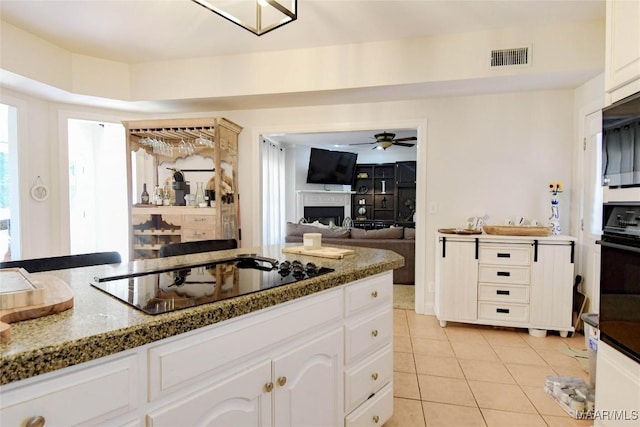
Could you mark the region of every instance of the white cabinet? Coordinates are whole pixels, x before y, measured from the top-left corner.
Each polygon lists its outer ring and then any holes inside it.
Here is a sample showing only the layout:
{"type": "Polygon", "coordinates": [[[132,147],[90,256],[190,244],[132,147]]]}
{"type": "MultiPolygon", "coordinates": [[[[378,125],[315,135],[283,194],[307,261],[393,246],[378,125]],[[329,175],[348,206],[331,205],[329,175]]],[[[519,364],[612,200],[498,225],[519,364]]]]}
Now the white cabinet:
{"type": "Polygon", "coordinates": [[[572,260],[574,248],[562,242],[548,242],[538,246],[537,262],[532,263],[532,278],[530,308],[530,327],[535,329],[569,331],[573,331],[572,322],[574,267],[572,260]]]}
{"type": "Polygon", "coordinates": [[[343,331],[339,329],[324,335],[293,350],[274,358],[272,365],[273,369],[274,411],[273,416],[274,426],[290,427],[305,426],[315,426],[322,427],[342,424],[343,418],[342,392],[343,388],[342,376],[343,364],[343,331]]]}
{"type": "Polygon", "coordinates": [[[173,402],[163,404],[148,414],[148,424],[153,427],[186,425],[229,426],[324,426],[340,424],[343,416],[341,408],[341,382],[342,334],[340,328],[273,358],[259,358],[246,369],[197,391],[185,395],[179,394],[173,402]]]}
{"type": "Polygon", "coordinates": [[[436,245],[436,291],[435,312],[442,326],[446,326],[446,321],[466,321],[473,322],[477,321],[478,281],[478,247],[475,239],[459,239],[441,235],[436,245]]]}
{"type": "Polygon", "coordinates": [[[481,235],[475,236],[451,236],[438,233],[436,237],[437,241],[436,278],[436,314],[442,327],[449,321],[527,328],[531,330],[558,330],[564,337],[572,330],[572,304],[574,265],[573,261],[574,239],[569,237],[526,237],[481,235]]]}
{"type": "Polygon", "coordinates": [[[384,424],[392,415],[393,401],[393,315],[391,273],[376,276],[376,277],[355,282],[345,289],[345,336],[344,407],[346,416],[345,426],[372,426],[384,424]]]}
{"type": "Polygon", "coordinates": [[[67,368],[63,371],[44,375],[40,378],[25,380],[23,384],[3,386],[0,402],[0,426],[22,426],[38,420],[43,423],[34,425],[59,426],[98,425],[108,420],[131,411],[143,402],[138,385],[141,381],[138,359],[134,353],[130,353],[124,357],[111,357],[106,360],[96,361],[73,367],[67,368]]]}
{"type": "Polygon", "coordinates": [[[393,355],[392,272],[389,271],[348,284],[129,350],[111,356],[3,386],[0,402],[0,426],[21,426],[42,416],[47,425],[170,426],[191,425],[232,426],[305,426],[381,425],[391,417],[393,405],[393,355]]]}
{"type": "Polygon", "coordinates": [[[634,93],[640,91],[640,2],[627,0],[606,0],[606,51],[605,80],[606,90],[610,97],[609,102],[613,103],[634,93]]]}
{"type": "Polygon", "coordinates": [[[637,427],[640,419],[640,364],[631,359],[600,340],[598,344],[596,379],[596,410],[599,416],[595,421],[594,425],[598,427],[637,427]]]}
{"type": "Polygon", "coordinates": [[[171,427],[182,425],[194,426],[199,425],[205,425],[213,427],[240,426],[257,426],[264,427],[273,425],[271,419],[272,394],[266,385],[271,384],[271,367],[269,361],[265,361],[251,368],[189,395],[183,398],[162,406],[158,409],[149,413],[147,417],[149,426],[156,427],[164,426],[171,427]]]}

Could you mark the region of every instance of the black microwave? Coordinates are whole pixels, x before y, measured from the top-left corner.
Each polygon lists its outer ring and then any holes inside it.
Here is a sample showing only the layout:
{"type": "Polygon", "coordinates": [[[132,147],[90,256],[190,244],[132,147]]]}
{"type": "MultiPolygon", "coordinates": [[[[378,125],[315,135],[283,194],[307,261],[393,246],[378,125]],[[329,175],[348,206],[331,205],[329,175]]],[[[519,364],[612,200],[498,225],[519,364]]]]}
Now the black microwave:
{"type": "Polygon", "coordinates": [[[602,185],[612,187],[640,186],[640,92],[637,93],[617,102],[602,110],[602,185]]]}

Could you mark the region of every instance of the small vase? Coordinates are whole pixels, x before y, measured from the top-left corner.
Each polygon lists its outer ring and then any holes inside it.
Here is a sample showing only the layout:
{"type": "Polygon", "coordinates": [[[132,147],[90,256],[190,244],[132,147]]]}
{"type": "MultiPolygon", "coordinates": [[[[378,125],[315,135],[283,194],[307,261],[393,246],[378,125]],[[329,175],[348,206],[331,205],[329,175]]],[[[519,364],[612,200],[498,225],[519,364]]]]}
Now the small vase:
{"type": "Polygon", "coordinates": [[[551,233],[553,235],[560,235],[561,233],[559,207],[559,203],[558,199],[554,197],[551,201],[551,215],[549,218],[549,224],[552,228],[551,233]]]}

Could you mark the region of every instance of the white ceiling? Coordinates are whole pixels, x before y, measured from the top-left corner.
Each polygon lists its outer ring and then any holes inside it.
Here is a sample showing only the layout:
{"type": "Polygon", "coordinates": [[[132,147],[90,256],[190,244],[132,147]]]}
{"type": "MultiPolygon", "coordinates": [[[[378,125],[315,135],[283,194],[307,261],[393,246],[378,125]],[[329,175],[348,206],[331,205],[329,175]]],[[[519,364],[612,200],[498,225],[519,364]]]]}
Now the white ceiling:
{"type": "MultiPolygon", "coordinates": [[[[0,16],[2,20],[47,40],[71,52],[127,63],[138,63],[235,54],[388,40],[532,25],[603,19],[605,14],[605,0],[500,0],[496,1],[474,0],[363,0],[298,0],[298,20],[259,37],[223,19],[190,0],[0,0],[0,16]]],[[[473,81],[450,82],[445,86],[433,83],[334,91],[330,93],[304,94],[303,98],[295,94],[275,94],[234,99],[167,101],[162,104],[148,102],[118,102],[72,94],[17,79],[12,87],[57,101],[136,111],[168,111],[182,108],[191,111],[208,111],[242,108],[260,108],[298,105],[373,102],[516,90],[552,89],[581,84],[579,75],[573,74],[552,79],[540,77],[483,79],[481,83],[473,81]]],[[[313,134],[271,135],[272,139],[288,144],[326,145],[327,138],[341,150],[351,143],[373,141],[373,134],[384,131],[394,132],[400,137],[417,135],[415,130],[379,129],[362,132],[344,132],[313,134]]],[[[373,145],[349,146],[349,151],[370,150],[373,145]]],[[[3,84],[11,87],[11,76],[5,73],[3,84]]],[[[393,147],[387,151],[416,149],[393,147]]]]}
{"type": "MultiPolygon", "coordinates": [[[[302,48],[429,36],[438,34],[486,30],[509,27],[602,19],[605,13],[605,0],[500,0],[496,1],[474,0],[363,0],[298,0],[298,20],[259,37],[229,22],[190,0],[0,0],[0,15],[3,20],[49,41],[72,52],[121,62],[134,63],[302,48]]],[[[230,3],[221,1],[211,3],[230,3]]]]}

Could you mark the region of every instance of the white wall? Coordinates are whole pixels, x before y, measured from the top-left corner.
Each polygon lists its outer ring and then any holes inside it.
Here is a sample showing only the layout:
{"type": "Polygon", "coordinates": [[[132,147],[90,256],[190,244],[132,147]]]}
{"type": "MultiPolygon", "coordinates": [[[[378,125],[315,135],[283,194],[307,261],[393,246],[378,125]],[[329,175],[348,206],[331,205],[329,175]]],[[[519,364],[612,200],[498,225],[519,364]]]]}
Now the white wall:
{"type": "MultiPolygon", "coordinates": [[[[564,181],[566,191],[561,198],[561,224],[564,230],[571,230],[572,214],[570,194],[574,187],[572,180],[574,133],[574,90],[556,90],[418,100],[386,103],[214,112],[205,115],[226,117],[244,127],[239,143],[239,190],[242,202],[243,241],[245,245],[260,244],[260,215],[252,214],[260,211],[260,134],[279,132],[320,131],[401,126],[418,128],[418,174],[427,178],[419,181],[418,188],[422,198],[418,200],[419,239],[424,239],[424,253],[418,253],[418,262],[425,270],[416,283],[424,292],[419,297],[424,308],[432,302],[434,254],[433,232],[438,228],[464,225],[468,216],[488,214],[491,222],[502,223],[505,219],[519,215],[541,219],[548,217],[550,209],[546,183],[553,180],[564,181]],[[435,209],[428,213],[427,206],[435,209]]],[[[49,119],[59,110],[73,110],[73,106],[61,106],[22,96],[28,106],[29,128],[37,132],[38,138],[28,138],[22,150],[30,155],[29,167],[21,172],[21,180],[29,180],[39,174],[55,188],[49,201],[27,210],[24,257],[56,254],[62,251],[59,232],[55,231],[61,208],[56,202],[64,187],[55,186],[65,172],[59,165],[57,147],[65,143],[57,121],[49,119]]],[[[141,118],[105,110],[104,115],[126,119],[141,118]]],[[[26,203],[31,205],[37,203],[27,198],[26,203]]]]}

